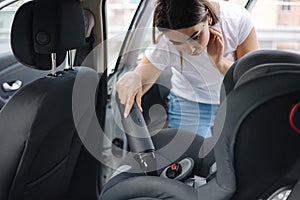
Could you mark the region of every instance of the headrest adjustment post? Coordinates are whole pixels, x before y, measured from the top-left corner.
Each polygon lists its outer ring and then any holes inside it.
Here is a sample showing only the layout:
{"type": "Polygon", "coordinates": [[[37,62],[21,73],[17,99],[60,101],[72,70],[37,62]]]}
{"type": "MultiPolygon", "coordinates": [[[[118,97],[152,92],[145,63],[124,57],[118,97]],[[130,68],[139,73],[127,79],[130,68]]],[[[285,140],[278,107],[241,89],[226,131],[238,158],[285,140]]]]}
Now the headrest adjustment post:
{"type": "Polygon", "coordinates": [[[51,74],[55,76],[56,74],[57,68],[57,64],[56,53],[51,53],[52,66],[51,73],[51,74]]]}
{"type": "Polygon", "coordinates": [[[67,51],[68,63],[68,69],[72,69],[73,68],[73,64],[72,51],[70,50],[67,51]]]}

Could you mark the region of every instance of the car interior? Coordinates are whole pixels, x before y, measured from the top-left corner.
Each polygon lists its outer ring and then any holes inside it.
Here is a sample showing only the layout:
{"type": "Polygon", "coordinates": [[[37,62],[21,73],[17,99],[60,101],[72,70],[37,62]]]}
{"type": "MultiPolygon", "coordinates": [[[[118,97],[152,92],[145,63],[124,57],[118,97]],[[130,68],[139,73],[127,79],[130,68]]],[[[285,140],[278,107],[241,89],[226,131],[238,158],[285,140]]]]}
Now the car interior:
{"type": "MultiPolygon", "coordinates": [[[[11,52],[0,53],[0,78],[1,82],[0,99],[0,157],[0,199],[6,200],[83,200],[143,199],[214,200],[295,200],[300,198],[300,54],[294,51],[266,48],[254,51],[235,61],[224,77],[220,95],[220,104],[214,124],[212,137],[206,138],[185,130],[168,128],[168,96],[171,86],[170,82],[171,70],[164,71],[150,90],[142,98],[143,113],[134,105],[127,119],[122,116],[124,106],[119,102],[115,89],[116,82],[125,73],[133,69],[140,60],[140,56],[148,44],[145,41],[152,31],[150,26],[155,0],[144,0],[138,1],[134,15],[113,64],[113,70],[109,72],[110,59],[107,48],[116,38],[107,38],[107,25],[106,0],[26,0],[21,3],[14,14],[10,31],[11,52]]],[[[0,10],[19,1],[4,0],[0,2],[0,10]]],[[[249,0],[244,5],[249,10],[254,6],[256,1],[249,0]]],[[[116,3],[116,9],[120,9],[116,3]]]]}

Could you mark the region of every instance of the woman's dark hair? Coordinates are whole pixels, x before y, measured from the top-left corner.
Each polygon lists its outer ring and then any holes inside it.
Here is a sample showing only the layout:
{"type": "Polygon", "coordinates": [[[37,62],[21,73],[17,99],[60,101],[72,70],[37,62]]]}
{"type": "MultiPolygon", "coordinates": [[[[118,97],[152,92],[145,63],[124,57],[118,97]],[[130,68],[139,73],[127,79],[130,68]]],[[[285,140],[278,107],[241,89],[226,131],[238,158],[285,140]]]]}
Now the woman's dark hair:
{"type": "Polygon", "coordinates": [[[173,30],[191,27],[207,20],[207,11],[212,18],[212,22],[210,25],[216,24],[219,20],[219,18],[215,9],[212,5],[208,0],[157,0],[155,7],[153,21],[153,42],[156,43],[155,30],[156,26],[160,32],[165,32],[171,29],[173,30]]]}

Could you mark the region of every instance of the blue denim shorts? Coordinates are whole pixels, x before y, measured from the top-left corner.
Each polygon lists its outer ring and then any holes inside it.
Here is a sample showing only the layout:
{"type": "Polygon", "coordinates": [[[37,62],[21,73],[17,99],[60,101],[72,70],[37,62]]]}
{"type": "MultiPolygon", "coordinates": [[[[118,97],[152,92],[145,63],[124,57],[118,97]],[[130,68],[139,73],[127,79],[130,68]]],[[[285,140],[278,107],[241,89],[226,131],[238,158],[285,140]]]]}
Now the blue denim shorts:
{"type": "Polygon", "coordinates": [[[170,128],[178,128],[187,130],[198,134],[205,138],[212,136],[212,129],[214,122],[216,113],[219,105],[215,104],[207,104],[198,102],[190,101],[181,97],[177,96],[172,92],[170,92],[170,98],[169,107],[168,120],[170,128]]]}

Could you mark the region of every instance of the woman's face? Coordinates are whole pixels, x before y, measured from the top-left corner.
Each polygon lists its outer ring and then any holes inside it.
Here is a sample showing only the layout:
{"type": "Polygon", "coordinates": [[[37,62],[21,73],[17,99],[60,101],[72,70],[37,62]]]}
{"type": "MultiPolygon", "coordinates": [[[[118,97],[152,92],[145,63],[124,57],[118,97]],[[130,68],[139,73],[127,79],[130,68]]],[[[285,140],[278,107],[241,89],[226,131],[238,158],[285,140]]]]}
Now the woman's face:
{"type": "Polygon", "coordinates": [[[178,51],[180,51],[185,52],[190,55],[200,55],[208,45],[210,33],[209,32],[208,20],[204,21],[206,22],[202,22],[194,26],[187,28],[172,30],[165,32],[164,33],[172,44],[173,44],[178,51]]]}

